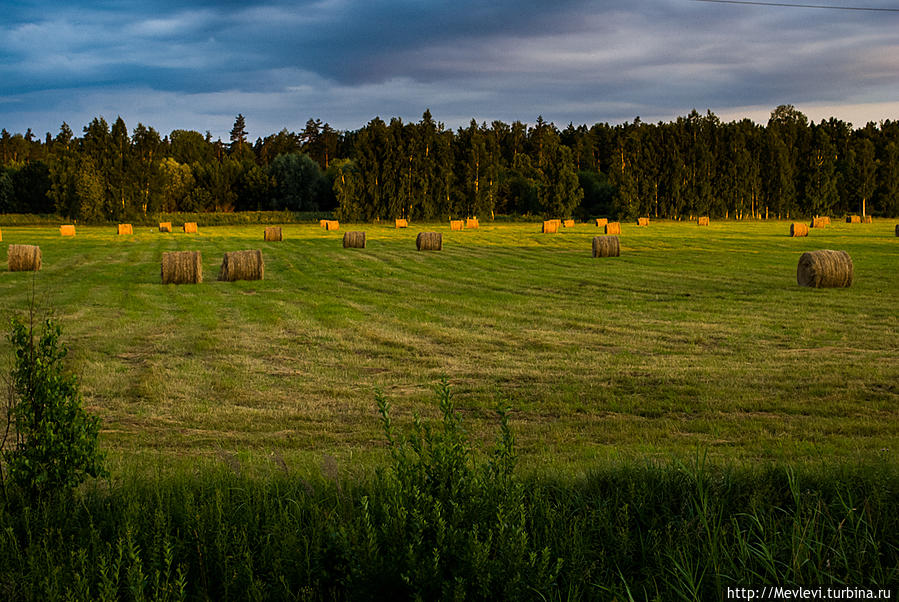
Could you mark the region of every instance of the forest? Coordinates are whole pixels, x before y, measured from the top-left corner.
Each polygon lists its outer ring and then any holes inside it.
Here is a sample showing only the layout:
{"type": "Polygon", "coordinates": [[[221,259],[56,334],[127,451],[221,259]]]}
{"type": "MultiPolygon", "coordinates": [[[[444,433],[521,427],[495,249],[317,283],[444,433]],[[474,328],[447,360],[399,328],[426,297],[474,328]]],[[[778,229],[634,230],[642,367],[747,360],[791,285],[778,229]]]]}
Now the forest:
{"type": "Polygon", "coordinates": [[[871,122],[860,128],[834,118],[815,123],[790,104],[774,108],[765,126],[746,119],[724,123],[711,110],[652,125],[637,119],[622,124],[568,125],[563,130],[539,117],[534,124],[474,121],[453,131],[426,111],[415,124],[393,117],[388,123],[377,117],[356,131],[339,131],[318,119],[309,119],[300,133],[283,130],[250,143],[243,114],[237,116],[227,142],[197,131],[177,129],[166,135],[140,123],[130,131],[121,116],[110,125],[102,116],[94,118],[78,138],[66,122],[55,136],[48,132],[43,140],[32,132],[0,135],[0,213],[54,214],[85,223],[125,221],[161,212],[228,212],[246,210],[282,210],[332,213],[340,220],[365,221],[403,217],[416,220],[498,215],[628,219],[643,215],[679,220],[705,214],[719,220],[856,214],[899,216],[899,121],[871,122]]]}

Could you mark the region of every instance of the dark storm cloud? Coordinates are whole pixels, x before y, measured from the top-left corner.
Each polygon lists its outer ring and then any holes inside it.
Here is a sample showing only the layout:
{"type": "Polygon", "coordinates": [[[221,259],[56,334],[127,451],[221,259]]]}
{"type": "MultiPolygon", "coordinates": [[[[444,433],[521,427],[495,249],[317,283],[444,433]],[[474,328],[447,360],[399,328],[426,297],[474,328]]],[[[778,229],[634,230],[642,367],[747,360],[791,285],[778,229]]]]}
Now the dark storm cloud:
{"type": "Polygon", "coordinates": [[[899,15],[715,4],[687,0],[613,1],[588,2],[583,0],[470,2],[321,0],[314,2],[70,2],[49,8],[46,3],[13,3],[0,27],[0,125],[12,130],[49,129],[64,119],[78,120],[105,111],[166,128],[173,126],[200,128],[211,121],[213,133],[226,132],[237,111],[246,114],[251,132],[263,135],[284,127],[297,128],[311,115],[353,129],[376,115],[416,119],[427,106],[437,118],[455,126],[476,119],[531,120],[538,114],[558,122],[620,121],[636,117],[669,119],[695,108],[721,110],[786,103],[840,105],[894,101],[899,91],[896,33],[899,15]]]}

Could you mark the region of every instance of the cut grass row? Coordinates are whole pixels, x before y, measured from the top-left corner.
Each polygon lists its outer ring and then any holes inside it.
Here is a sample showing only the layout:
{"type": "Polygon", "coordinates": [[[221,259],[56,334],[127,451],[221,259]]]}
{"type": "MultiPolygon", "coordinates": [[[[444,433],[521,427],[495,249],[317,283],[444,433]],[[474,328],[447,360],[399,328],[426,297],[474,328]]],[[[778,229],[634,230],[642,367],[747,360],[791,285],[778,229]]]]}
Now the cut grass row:
{"type": "Polygon", "coordinates": [[[25,311],[34,285],[39,307],[52,309],[61,322],[89,407],[104,419],[102,439],[114,462],[133,463],[143,457],[167,459],[237,453],[259,461],[275,452],[292,464],[317,463],[324,452],[363,467],[383,456],[372,393],[379,386],[395,400],[396,421],[409,421],[413,412],[431,414],[428,387],[446,374],[475,439],[487,432],[496,403],[509,404],[525,467],[572,469],[637,457],[691,456],[700,447],[714,459],[792,461],[884,458],[894,462],[899,444],[899,248],[890,223],[833,225],[801,239],[790,239],[786,222],[717,223],[701,228],[685,223],[653,222],[647,229],[625,224],[619,259],[592,259],[589,245],[598,228],[582,224],[543,235],[536,224],[481,224],[480,230],[451,231],[447,223],[402,229],[368,224],[341,224],[341,230],[367,230],[367,249],[342,249],[342,231],[328,232],[315,225],[284,224],[284,242],[264,244],[260,226],[203,227],[198,236],[136,228],[133,236],[117,236],[110,227],[79,227],[77,237],[63,240],[53,228],[3,227],[4,244],[39,244],[45,265],[38,274],[0,272],[0,312],[25,311]],[[214,274],[224,251],[262,247],[266,264],[265,281],[173,286],[158,283],[162,251],[201,250],[207,274],[214,274]],[[848,250],[856,267],[851,289],[809,290],[795,285],[798,255],[818,247],[848,250]],[[418,229],[441,231],[445,245],[442,252],[415,252],[418,229]]]}

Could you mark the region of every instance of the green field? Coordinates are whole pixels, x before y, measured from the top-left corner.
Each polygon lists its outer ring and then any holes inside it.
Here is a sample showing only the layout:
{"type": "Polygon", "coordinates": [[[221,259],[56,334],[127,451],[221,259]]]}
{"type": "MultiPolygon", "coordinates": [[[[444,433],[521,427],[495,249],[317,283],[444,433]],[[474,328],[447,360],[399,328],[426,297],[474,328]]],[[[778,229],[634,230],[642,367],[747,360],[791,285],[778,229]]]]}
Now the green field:
{"type": "MultiPolygon", "coordinates": [[[[142,226],[131,236],[116,236],[114,226],[78,228],[76,238],[64,238],[52,227],[2,227],[2,244],[38,244],[43,251],[43,269],[37,273],[0,271],[0,314],[26,313],[33,290],[39,313],[51,310],[61,323],[72,369],[80,375],[86,408],[103,418],[102,442],[115,466],[223,457],[254,463],[283,458],[289,465],[320,464],[325,453],[344,466],[369,466],[386,454],[373,393],[379,387],[392,402],[394,420],[402,426],[416,413],[435,416],[431,385],[446,375],[474,440],[487,444],[496,432],[495,406],[507,404],[524,468],[575,471],[628,459],[694,457],[698,449],[714,460],[795,462],[896,460],[899,449],[899,242],[891,219],[870,224],[836,223],[805,238],[790,238],[788,222],[728,222],[701,228],[692,223],[653,222],[647,229],[624,223],[620,258],[592,259],[590,248],[598,228],[582,223],[553,235],[540,233],[540,224],[482,224],[478,231],[451,232],[448,224],[412,224],[406,231],[373,224],[341,224],[341,230],[327,233],[316,224],[284,226],[284,242],[263,243],[261,226],[203,227],[198,235],[164,234],[142,226]],[[855,281],[849,289],[806,289],[796,285],[796,265],[802,251],[826,248],[848,250],[854,261],[855,281]],[[203,253],[205,283],[197,285],[160,285],[160,254],[173,250],[199,250],[203,253]],[[261,247],[265,260],[264,281],[227,283],[215,281],[223,252],[261,247]],[[423,229],[443,232],[443,252],[416,252],[415,235],[423,229]],[[343,231],[366,230],[367,249],[342,249],[343,231]]],[[[2,340],[0,354],[9,365],[10,344],[2,340]]]]}

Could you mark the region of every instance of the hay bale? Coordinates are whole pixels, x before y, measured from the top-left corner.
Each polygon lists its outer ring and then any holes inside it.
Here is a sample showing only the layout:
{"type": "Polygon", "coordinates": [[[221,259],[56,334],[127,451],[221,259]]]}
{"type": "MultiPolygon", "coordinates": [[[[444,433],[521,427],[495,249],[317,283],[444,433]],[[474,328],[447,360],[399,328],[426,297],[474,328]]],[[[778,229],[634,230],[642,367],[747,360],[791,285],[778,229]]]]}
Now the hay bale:
{"type": "Polygon", "coordinates": [[[831,221],[830,217],[826,216],[823,217],[819,219],[822,219],[825,226],[827,226],[831,224],[831,221]]]}
{"type": "Polygon", "coordinates": [[[262,280],[264,277],[264,264],[261,250],[242,250],[244,251],[225,252],[218,277],[218,281],[226,281],[230,282],[238,280],[262,280]]]}
{"type": "Polygon", "coordinates": [[[563,227],[568,228],[574,227],[575,223],[576,222],[572,219],[567,219],[562,222],[563,226],[563,227]]]}
{"type": "Polygon", "coordinates": [[[349,231],[344,233],[343,242],[343,248],[366,248],[366,233],[361,231],[349,231]]]}
{"type": "Polygon", "coordinates": [[[810,225],[811,228],[824,228],[826,225],[825,218],[819,217],[814,217],[810,225]]]}
{"type": "Polygon", "coordinates": [[[844,251],[826,250],[817,250],[803,253],[799,260],[797,271],[797,281],[799,285],[818,288],[829,287],[850,287],[853,279],[853,263],[848,253],[844,251]]]}
{"type": "Polygon", "coordinates": [[[703,217],[698,217],[698,226],[709,226],[710,224],[710,220],[708,216],[701,216],[703,217]]]}
{"type": "Polygon", "coordinates": [[[873,217],[869,215],[865,215],[867,216],[864,216],[864,223],[870,224],[873,223],[873,217]]]}
{"type": "Polygon", "coordinates": [[[395,222],[395,228],[407,228],[408,226],[408,221],[405,219],[396,219],[395,222]]]}
{"type": "Polygon", "coordinates": [[[852,215],[854,216],[847,216],[846,219],[846,223],[861,223],[861,217],[856,215],[852,215]]]}
{"type": "Polygon", "coordinates": [[[0,241],[2,241],[2,229],[0,229],[0,241]]]}
{"type": "Polygon", "coordinates": [[[649,218],[647,217],[639,217],[637,221],[637,225],[643,227],[648,226],[649,224],[649,218]]]}
{"type": "Polygon", "coordinates": [[[804,237],[808,236],[809,232],[809,228],[803,223],[792,223],[790,229],[790,237],[804,237]]]}
{"type": "Polygon", "coordinates": [[[462,231],[464,227],[464,223],[466,223],[462,220],[450,220],[450,226],[452,231],[462,231]]]}
{"type": "Polygon", "coordinates": [[[596,218],[596,226],[599,227],[603,227],[607,225],[608,223],[608,219],[606,218],[596,218]]]}
{"type": "Polygon", "coordinates": [[[282,241],[282,231],[281,227],[266,227],[264,230],[264,241],[282,241]]]}
{"type": "Polygon", "coordinates": [[[471,229],[478,229],[479,227],[479,223],[477,217],[472,217],[474,218],[468,218],[466,222],[465,227],[471,229]]]}
{"type": "Polygon", "coordinates": [[[41,269],[42,263],[42,257],[40,247],[31,245],[9,245],[8,250],[8,267],[9,271],[37,271],[41,269]]]}
{"type": "Polygon", "coordinates": [[[620,248],[618,236],[594,236],[592,243],[593,257],[620,257],[620,248]]]}
{"type": "Polygon", "coordinates": [[[331,231],[338,230],[339,228],[339,221],[335,220],[326,220],[325,227],[326,230],[331,231]]]}
{"type": "Polygon", "coordinates": [[[621,235],[621,229],[620,222],[610,222],[605,225],[605,231],[604,229],[606,235],[621,235]]]}
{"type": "Polygon", "coordinates": [[[543,222],[542,233],[557,233],[559,226],[559,220],[547,220],[543,222]]]}
{"type": "Polygon", "coordinates": [[[320,227],[325,228],[326,228],[326,224],[328,220],[322,219],[320,219],[320,227]]]}
{"type": "Polygon", "coordinates": [[[421,232],[417,234],[416,245],[418,251],[429,250],[433,250],[438,251],[442,250],[442,234],[438,232],[421,232]]]}
{"type": "Polygon", "coordinates": [[[171,222],[160,222],[159,225],[159,231],[162,232],[166,232],[171,233],[172,231],[172,226],[171,222]]]}
{"type": "Polygon", "coordinates": [[[118,228],[117,235],[133,235],[133,228],[131,224],[118,224],[118,228]]]}
{"type": "Polygon", "coordinates": [[[183,226],[183,233],[198,233],[197,223],[193,222],[186,222],[183,226]]]}
{"type": "Polygon", "coordinates": [[[202,260],[200,251],[177,251],[175,252],[165,252],[162,254],[161,277],[163,284],[196,284],[202,282],[202,260]]]}
{"type": "Polygon", "coordinates": [[[75,225],[60,225],[60,235],[65,236],[76,236],[75,229],[75,225]]]}

